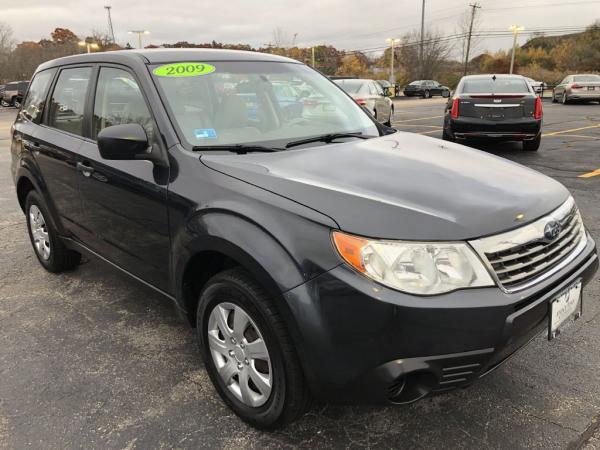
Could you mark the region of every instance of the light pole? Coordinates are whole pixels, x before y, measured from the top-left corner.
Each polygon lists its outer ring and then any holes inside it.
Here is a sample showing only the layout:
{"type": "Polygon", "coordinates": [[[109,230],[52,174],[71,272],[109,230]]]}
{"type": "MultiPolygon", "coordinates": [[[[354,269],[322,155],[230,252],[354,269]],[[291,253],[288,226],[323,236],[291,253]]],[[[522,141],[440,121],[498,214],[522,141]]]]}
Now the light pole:
{"type": "Polygon", "coordinates": [[[315,46],[311,47],[311,56],[312,66],[314,69],[315,65],[315,46]]]}
{"type": "Polygon", "coordinates": [[[520,25],[511,25],[509,28],[510,31],[512,31],[514,37],[513,42],[512,52],[511,56],[510,71],[509,73],[512,74],[513,72],[515,56],[516,51],[517,39],[519,33],[524,30],[524,27],[520,25]]]}
{"type": "Polygon", "coordinates": [[[389,80],[392,85],[395,85],[394,66],[394,48],[396,44],[400,43],[400,39],[396,38],[388,38],[387,40],[386,38],[386,43],[390,44],[391,48],[391,63],[390,78],[389,80]]]}
{"type": "Polygon", "coordinates": [[[78,42],[78,45],[82,47],[86,47],[87,51],[87,53],[91,53],[92,49],[96,51],[99,47],[98,44],[94,42],[90,39],[88,37],[88,39],[78,42]]]}
{"type": "Polygon", "coordinates": [[[138,48],[141,49],[142,49],[142,35],[144,34],[146,35],[151,33],[147,30],[131,30],[127,32],[129,33],[127,34],[137,34],[138,40],[138,48]]]}

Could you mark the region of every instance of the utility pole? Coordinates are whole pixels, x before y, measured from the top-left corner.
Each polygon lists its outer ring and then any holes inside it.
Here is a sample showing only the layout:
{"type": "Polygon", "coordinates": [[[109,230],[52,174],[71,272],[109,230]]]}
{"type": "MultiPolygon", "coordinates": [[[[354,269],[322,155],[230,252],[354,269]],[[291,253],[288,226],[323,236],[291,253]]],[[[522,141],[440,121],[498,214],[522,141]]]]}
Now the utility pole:
{"type": "Polygon", "coordinates": [[[400,41],[400,39],[394,38],[389,38],[385,41],[390,44],[391,48],[391,64],[390,69],[391,67],[389,83],[390,82],[393,86],[395,84],[394,65],[394,52],[395,44],[398,44],[400,41]]]}
{"type": "Polygon", "coordinates": [[[315,46],[311,47],[311,55],[312,67],[315,68],[315,46]]]}
{"type": "Polygon", "coordinates": [[[513,46],[511,55],[510,72],[508,73],[512,74],[513,72],[515,56],[516,51],[517,39],[519,32],[523,31],[525,27],[518,25],[510,25],[509,30],[513,32],[514,39],[513,40],[513,46]]]}
{"type": "Polygon", "coordinates": [[[420,44],[419,63],[420,73],[420,77],[423,78],[424,76],[424,64],[423,57],[424,49],[423,51],[424,39],[424,32],[425,10],[425,0],[422,0],[422,8],[421,21],[420,44]]]}
{"type": "Polygon", "coordinates": [[[103,7],[107,10],[109,30],[112,40],[113,45],[115,43],[115,39],[112,21],[111,16],[111,9],[112,7],[107,5],[103,7]]]}
{"type": "Polygon", "coordinates": [[[476,12],[476,8],[477,9],[482,7],[477,3],[472,3],[468,5],[472,8],[470,24],[468,35],[466,53],[465,57],[464,70],[464,76],[466,76],[468,71],[469,57],[471,40],[472,36],[473,26],[476,12]]]}

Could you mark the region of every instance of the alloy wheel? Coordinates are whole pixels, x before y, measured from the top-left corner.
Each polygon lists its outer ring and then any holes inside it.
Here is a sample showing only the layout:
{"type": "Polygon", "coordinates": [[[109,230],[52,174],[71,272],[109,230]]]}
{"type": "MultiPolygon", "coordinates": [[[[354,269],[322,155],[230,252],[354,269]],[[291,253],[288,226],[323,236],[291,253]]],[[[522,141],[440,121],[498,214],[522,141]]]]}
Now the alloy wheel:
{"type": "Polygon", "coordinates": [[[251,407],[260,407],[268,401],[273,385],[273,376],[270,356],[261,332],[256,324],[245,310],[238,305],[231,303],[224,302],[216,305],[210,313],[207,333],[211,356],[221,379],[229,391],[240,401],[244,404],[251,407]]]}
{"type": "Polygon", "coordinates": [[[37,253],[42,259],[46,261],[50,258],[51,250],[49,234],[45,219],[37,205],[32,205],[29,210],[29,221],[33,243],[37,253]]]}

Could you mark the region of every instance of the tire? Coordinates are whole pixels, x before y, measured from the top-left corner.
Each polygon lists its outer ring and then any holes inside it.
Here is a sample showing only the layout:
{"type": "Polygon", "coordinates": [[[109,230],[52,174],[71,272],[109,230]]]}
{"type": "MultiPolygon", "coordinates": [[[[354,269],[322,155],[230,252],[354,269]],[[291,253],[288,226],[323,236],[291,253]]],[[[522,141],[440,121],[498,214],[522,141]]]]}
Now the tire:
{"type": "Polygon", "coordinates": [[[455,142],[455,139],[449,134],[445,128],[443,130],[442,139],[446,141],[453,142],[455,142]]]}
{"type": "Polygon", "coordinates": [[[394,110],[393,105],[390,110],[390,113],[388,119],[384,124],[385,125],[389,127],[393,126],[392,125],[392,120],[394,112],[394,110]]]}
{"type": "Polygon", "coordinates": [[[562,96],[561,99],[562,104],[565,105],[569,103],[568,95],[567,95],[566,91],[564,91],[562,96]]]}
{"type": "Polygon", "coordinates": [[[16,99],[13,102],[13,106],[14,104],[15,108],[19,109],[21,108],[21,104],[20,100],[16,99]]]}
{"type": "Polygon", "coordinates": [[[4,107],[8,107],[10,106],[9,103],[4,100],[1,100],[0,103],[0,105],[4,107]]]}
{"type": "Polygon", "coordinates": [[[538,135],[535,139],[528,141],[523,141],[523,150],[528,151],[538,151],[539,148],[541,143],[541,135],[538,135]]]}
{"type": "Polygon", "coordinates": [[[52,223],[51,217],[45,204],[39,195],[36,191],[31,191],[27,196],[25,204],[26,216],[29,236],[34,251],[41,265],[48,271],[54,273],[58,273],[72,269],[78,265],[81,259],[81,254],[65,247],[52,223]]]}
{"type": "Polygon", "coordinates": [[[446,90],[443,90],[442,93],[442,97],[445,98],[449,98],[450,94],[450,91],[446,90]]]}
{"type": "Polygon", "coordinates": [[[373,115],[374,119],[378,121],[378,119],[377,110],[374,109],[373,111],[373,115]]]}
{"type": "Polygon", "coordinates": [[[554,91],[553,90],[552,99],[552,103],[558,103],[558,100],[556,99],[556,95],[554,91]]]}
{"type": "Polygon", "coordinates": [[[429,90],[425,90],[423,94],[423,98],[431,98],[431,94],[429,90]]]}
{"type": "Polygon", "coordinates": [[[233,268],[216,275],[208,281],[199,298],[196,320],[198,337],[208,374],[221,398],[242,420],[259,429],[274,430],[294,421],[308,409],[311,398],[294,345],[282,319],[268,294],[247,272],[240,268],[233,268]],[[267,359],[253,358],[247,352],[252,344],[262,338],[265,345],[263,351],[267,359]],[[235,317],[245,317],[249,318],[243,332],[236,330],[235,317]],[[254,383],[258,373],[269,380],[268,384],[254,383]],[[226,384],[216,365],[221,364],[221,373],[225,372],[226,384]],[[244,379],[253,381],[244,383],[247,388],[241,388],[244,379]],[[242,391],[247,391],[246,400],[242,396],[242,391]],[[263,391],[269,391],[268,397],[263,391]]]}

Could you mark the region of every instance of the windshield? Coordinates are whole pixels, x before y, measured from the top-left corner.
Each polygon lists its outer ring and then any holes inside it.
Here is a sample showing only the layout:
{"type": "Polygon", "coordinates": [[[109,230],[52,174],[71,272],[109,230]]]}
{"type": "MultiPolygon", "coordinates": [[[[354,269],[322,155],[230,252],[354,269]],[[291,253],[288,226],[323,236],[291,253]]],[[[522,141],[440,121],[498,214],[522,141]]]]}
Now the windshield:
{"type": "Polygon", "coordinates": [[[365,83],[363,80],[353,79],[341,79],[333,81],[340,86],[343,90],[350,94],[358,94],[361,90],[365,83]]]}
{"type": "Polygon", "coordinates": [[[266,145],[281,147],[291,141],[331,133],[359,132],[365,135],[378,136],[379,132],[374,123],[362,109],[324,76],[302,64],[272,62],[240,61],[214,61],[151,66],[153,77],[157,80],[170,111],[171,116],[184,140],[193,147],[245,144],[266,145]],[[203,68],[197,74],[191,66],[191,75],[173,70],[172,66],[184,68],[186,64],[203,68]]]}
{"type": "Polygon", "coordinates": [[[495,80],[491,78],[473,78],[464,80],[462,91],[463,93],[472,94],[486,94],[491,93],[495,94],[530,93],[529,87],[523,78],[496,78],[495,80]]]}
{"type": "Polygon", "coordinates": [[[598,75],[579,75],[573,77],[575,82],[600,82],[600,76],[598,75]]]}

